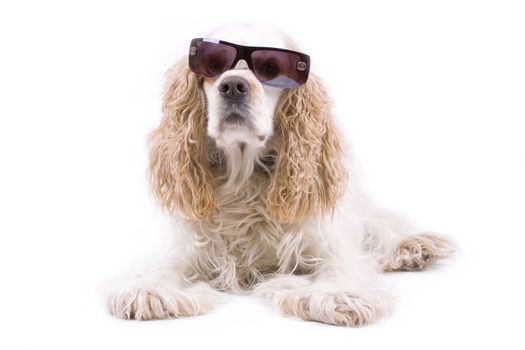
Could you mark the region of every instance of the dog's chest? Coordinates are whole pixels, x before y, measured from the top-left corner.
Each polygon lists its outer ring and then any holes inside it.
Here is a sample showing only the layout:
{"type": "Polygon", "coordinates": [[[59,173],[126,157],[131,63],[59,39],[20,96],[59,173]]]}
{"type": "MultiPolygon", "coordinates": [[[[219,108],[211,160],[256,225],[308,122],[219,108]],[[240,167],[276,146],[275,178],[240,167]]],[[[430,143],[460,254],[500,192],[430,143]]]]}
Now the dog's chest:
{"type": "Polygon", "coordinates": [[[284,235],[286,229],[280,224],[274,221],[267,212],[264,199],[258,196],[254,197],[248,195],[244,199],[237,202],[231,202],[222,207],[222,211],[217,220],[219,234],[230,254],[236,258],[239,265],[260,267],[266,265],[268,261],[275,265],[276,252],[276,248],[284,235]]]}
{"type": "Polygon", "coordinates": [[[265,201],[265,193],[256,183],[235,194],[225,195],[219,197],[218,213],[211,218],[200,222],[196,228],[197,235],[195,264],[199,274],[220,289],[248,288],[268,275],[288,268],[282,265],[279,251],[283,245],[283,241],[291,228],[274,221],[267,211],[265,201]]]}

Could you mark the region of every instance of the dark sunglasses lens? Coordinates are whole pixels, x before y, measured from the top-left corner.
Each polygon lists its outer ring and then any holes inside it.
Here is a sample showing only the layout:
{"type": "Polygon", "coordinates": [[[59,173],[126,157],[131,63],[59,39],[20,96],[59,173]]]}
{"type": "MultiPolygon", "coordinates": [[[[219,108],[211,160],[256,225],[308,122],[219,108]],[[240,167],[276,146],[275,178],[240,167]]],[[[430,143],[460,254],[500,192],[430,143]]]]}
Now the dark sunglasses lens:
{"type": "Polygon", "coordinates": [[[189,62],[190,69],[194,72],[209,77],[214,77],[231,68],[237,53],[235,48],[230,46],[212,42],[205,41],[192,42],[190,49],[189,62]]]}
{"type": "Polygon", "coordinates": [[[306,64],[302,61],[299,55],[292,53],[273,50],[258,50],[251,53],[251,58],[254,71],[257,78],[266,85],[283,88],[292,88],[306,82],[308,74],[308,70],[306,64]]]}

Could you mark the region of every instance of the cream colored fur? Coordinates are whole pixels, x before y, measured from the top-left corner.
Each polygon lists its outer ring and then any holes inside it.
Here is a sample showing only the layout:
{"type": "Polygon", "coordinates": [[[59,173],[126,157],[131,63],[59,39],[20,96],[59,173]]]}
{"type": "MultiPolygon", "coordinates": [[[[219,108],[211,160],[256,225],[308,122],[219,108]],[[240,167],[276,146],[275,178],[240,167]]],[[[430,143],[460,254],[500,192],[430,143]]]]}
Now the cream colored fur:
{"type": "MultiPolygon", "coordinates": [[[[181,241],[171,256],[149,271],[132,279],[108,298],[108,310],[117,317],[142,320],[172,318],[202,314],[211,309],[223,292],[254,293],[267,296],[280,312],[307,320],[345,326],[361,326],[375,321],[391,311],[392,299],[378,281],[378,271],[422,270],[453,252],[453,247],[445,238],[429,233],[413,235],[414,230],[403,218],[374,206],[359,189],[358,181],[331,112],[330,101],[320,79],[312,73],[306,85],[285,91],[262,86],[242,64],[222,76],[240,75],[253,85],[250,117],[254,119],[252,127],[218,128],[221,99],[216,94],[216,87],[223,77],[204,79],[189,71],[185,57],[169,71],[164,98],[164,119],[151,136],[150,171],[153,190],[159,201],[175,218],[181,241]]],[[[231,26],[220,29],[210,36],[242,44],[296,48],[290,39],[273,29],[254,26],[231,26]]]]}

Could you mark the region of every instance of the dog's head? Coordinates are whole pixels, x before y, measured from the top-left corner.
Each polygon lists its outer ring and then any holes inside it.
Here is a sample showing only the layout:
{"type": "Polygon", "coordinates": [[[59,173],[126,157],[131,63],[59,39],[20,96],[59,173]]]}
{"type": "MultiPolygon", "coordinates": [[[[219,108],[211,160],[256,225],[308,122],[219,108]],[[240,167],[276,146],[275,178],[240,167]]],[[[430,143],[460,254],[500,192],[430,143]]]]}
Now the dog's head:
{"type": "Polygon", "coordinates": [[[151,179],[155,194],[169,211],[177,210],[190,219],[201,219],[215,213],[215,181],[211,175],[208,153],[211,139],[216,148],[224,150],[240,149],[255,155],[255,161],[271,150],[276,154],[275,167],[271,172],[266,204],[268,210],[275,220],[285,223],[292,223],[332,209],[343,191],[346,175],[342,162],[342,152],[339,135],[333,124],[329,100],[319,78],[312,74],[308,78],[309,56],[299,53],[296,46],[289,38],[273,28],[243,25],[223,27],[208,36],[215,39],[196,39],[192,41],[188,55],[179,60],[168,73],[163,106],[164,116],[160,126],[151,134],[150,169],[151,179]]]}

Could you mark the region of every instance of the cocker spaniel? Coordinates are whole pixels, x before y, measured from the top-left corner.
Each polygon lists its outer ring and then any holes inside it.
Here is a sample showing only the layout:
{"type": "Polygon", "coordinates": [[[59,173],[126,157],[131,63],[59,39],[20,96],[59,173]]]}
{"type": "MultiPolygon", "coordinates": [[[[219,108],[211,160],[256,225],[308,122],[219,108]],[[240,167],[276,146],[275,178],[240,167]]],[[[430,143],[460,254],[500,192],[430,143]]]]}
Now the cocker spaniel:
{"type": "Polygon", "coordinates": [[[193,39],[187,54],[168,71],[163,98],[163,117],[159,127],[150,136],[150,180],[155,196],[163,207],[175,218],[180,240],[172,254],[151,270],[134,278],[108,298],[108,311],[119,318],[145,320],[183,317],[204,314],[216,304],[224,292],[255,293],[268,297],[280,312],[304,319],[337,325],[361,326],[372,322],[389,312],[392,300],[378,281],[379,271],[423,270],[453,253],[453,246],[448,240],[433,233],[415,233],[412,227],[402,218],[373,204],[360,191],[340,133],[332,116],[330,100],[320,78],[310,72],[310,57],[300,52],[292,40],[275,29],[251,25],[232,25],[209,34],[210,39],[193,39]]]}

